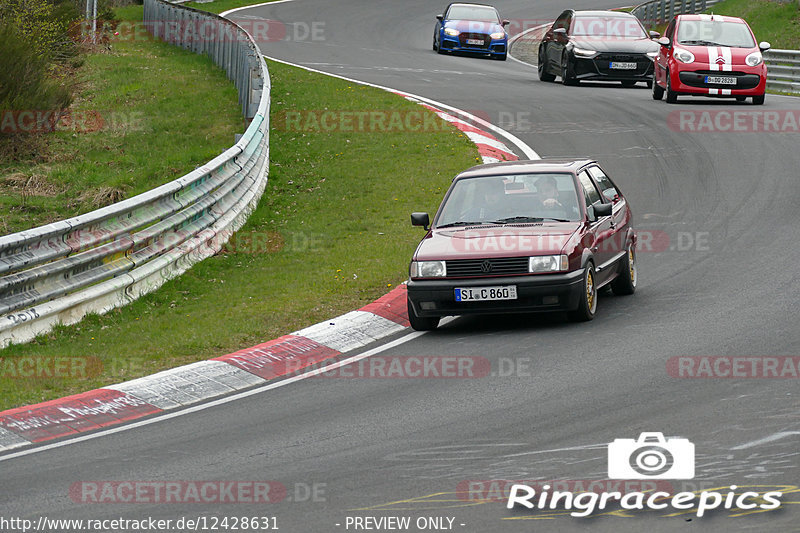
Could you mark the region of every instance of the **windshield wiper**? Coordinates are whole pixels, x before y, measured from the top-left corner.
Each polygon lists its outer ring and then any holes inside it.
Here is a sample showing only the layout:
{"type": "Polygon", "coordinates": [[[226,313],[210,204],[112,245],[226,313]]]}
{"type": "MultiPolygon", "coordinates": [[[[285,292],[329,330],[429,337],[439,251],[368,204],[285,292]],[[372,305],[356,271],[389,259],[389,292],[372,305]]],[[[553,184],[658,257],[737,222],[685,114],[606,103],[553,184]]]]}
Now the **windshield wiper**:
{"type": "Polygon", "coordinates": [[[465,226],[478,225],[488,224],[490,222],[482,221],[459,221],[455,222],[437,226],[436,229],[448,228],[449,227],[465,226]]]}
{"type": "Polygon", "coordinates": [[[520,222],[540,222],[544,219],[540,217],[518,216],[514,216],[492,221],[492,223],[499,224],[506,224],[520,222]]]}
{"type": "Polygon", "coordinates": [[[720,44],[715,42],[700,40],[687,40],[685,41],[679,41],[679,44],[688,45],[713,46],[720,46],[720,44]]]}
{"type": "Polygon", "coordinates": [[[544,217],[543,220],[547,220],[561,222],[572,222],[574,221],[566,219],[549,217],[544,217]]]}

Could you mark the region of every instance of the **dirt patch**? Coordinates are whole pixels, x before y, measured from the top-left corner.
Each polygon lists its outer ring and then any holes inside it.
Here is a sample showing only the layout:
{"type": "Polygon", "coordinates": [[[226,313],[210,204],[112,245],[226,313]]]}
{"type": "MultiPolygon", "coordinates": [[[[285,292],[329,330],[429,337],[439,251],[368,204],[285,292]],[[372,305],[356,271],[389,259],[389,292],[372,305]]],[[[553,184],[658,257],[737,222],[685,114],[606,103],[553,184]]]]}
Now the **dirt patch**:
{"type": "Polygon", "coordinates": [[[64,192],[64,188],[58,185],[52,183],[42,174],[35,173],[30,175],[18,172],[15,172],[4,176],[0,176],[0,189],[13,194],[19,194],[25,196],[54,197],[64,192]]]}

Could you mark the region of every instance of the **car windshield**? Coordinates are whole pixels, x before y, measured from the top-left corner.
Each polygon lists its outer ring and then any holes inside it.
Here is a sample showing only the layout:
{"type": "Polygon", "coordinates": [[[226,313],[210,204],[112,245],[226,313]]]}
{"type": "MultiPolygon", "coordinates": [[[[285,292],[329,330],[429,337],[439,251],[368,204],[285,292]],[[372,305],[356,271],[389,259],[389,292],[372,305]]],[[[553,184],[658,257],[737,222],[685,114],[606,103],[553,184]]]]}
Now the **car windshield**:
{"type": "Polygon", "coordinates": [[[635,17],[625,17],[619,16],[609,17],[587,16],[581,16],[575,18],[572,29],[571,35],[579,37],[586,37],[618,39],[642,39],[648,37],[640,23],[635,17]]]}
{"type": "Polygon", "coordinates": [[[751,48],[755,46],[753,37],[747,26],[740,22],[718,21],[685,20],[680,22],[677,33],[677,42],[684,45],[717,46],[751,48]]]}
{"type": "Polygon", "coordinates": [[[489,224],[506,224],[553,221],[578,221],[580,217],[574,180],[571,173],[535,173],[500,176],[492,176],[461,179],[454,184],[441,210],[435,225],[437,228],[489,224]]]}
{"type": "Polygon", "coordinates": [[[447,19],[454,20],[462,20],[488,22],[499,22],[499,18],[494,8],[483,6],[461,5],[454,5],[450,7],[447,15],[447,19]]]}

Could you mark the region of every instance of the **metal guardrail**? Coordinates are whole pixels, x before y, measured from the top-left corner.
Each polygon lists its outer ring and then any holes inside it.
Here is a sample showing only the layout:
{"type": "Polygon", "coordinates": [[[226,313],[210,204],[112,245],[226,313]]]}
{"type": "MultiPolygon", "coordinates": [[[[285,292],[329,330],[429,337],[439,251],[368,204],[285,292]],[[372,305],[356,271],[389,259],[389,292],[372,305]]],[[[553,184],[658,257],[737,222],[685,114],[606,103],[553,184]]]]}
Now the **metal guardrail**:
{"type": "Polygon", "coordinates": [[[163,0],[144,0],[144,20],[148,30],[155,36],[192,51],[209,55],[237,86],[244,115],[253,120],[238,142],[219,156],[178,179],[139,195],[80,216],[0,237],[0,347],[16,342],[26,342],[56,325],[74,323],[90,312],[102,313],[125,304],[155,289],[199,261],[218,252],[233,232],[240,228],[255,207],[266,186],[269,148],[269,78],[266,65],[255,43],[241,27],[216,15],[167,3],[163,0]]]}
{"type": "Polygon", "coordinates": [[[721,0],[652,0],[634,7],[630,12],[642,21],[646,28],[651,28],[669,21],[676,15],[687,13],[691,14],[700,13],[708,9],[719,2],[721,0]]]}
{"type": "Polygon", "coordinates": [[[767,87],[770,89],[783,92],[800,94],[800,51],[793,50],[772,49],[764,53],[764,59],[768,69],[767,87]]]}

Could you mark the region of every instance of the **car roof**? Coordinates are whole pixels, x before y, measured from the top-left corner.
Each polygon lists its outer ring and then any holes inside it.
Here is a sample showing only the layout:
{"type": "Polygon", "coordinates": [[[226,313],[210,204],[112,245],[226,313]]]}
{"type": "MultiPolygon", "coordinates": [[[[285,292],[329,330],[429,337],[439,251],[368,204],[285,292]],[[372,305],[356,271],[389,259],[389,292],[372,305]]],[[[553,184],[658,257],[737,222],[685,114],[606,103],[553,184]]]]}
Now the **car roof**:
{"type": "Polygon", "coordinates": [[[523,160],[485,164],[472,167],[460,173],[455,179],[469,178],[483,176],[537,173],[548,173],[569,172],[573,173],[585,166],[592,163],[596,163],[595,160],[586,158],[576,159],[551,159],[532,160],[523,160]]]}
{"type": "Polygon", "coordinates": [[[630,13],[626,12],[605,10],[574,10],[573,13],[577,16],[583,16],[606,17],[612,16],[627,17],[636,17],[630,13]]]}
{"type": "Polygon", "coordinates": [[[468,2],[452,2],[448,7],[448,8],[454,6],[463,6],[480,7],[484,7],[492,9],[496,11],[496,8],[493,6],[485,4],[472,3],[468,2]]]}
{"type": "Polygon", "coordinates": [[[675,16],[677,20],[685,20],[702,21],[700,20],[710,21],[733,22],[747,24],[743,19],[738,17],[710,14],[680,14],[675,16]]]}

